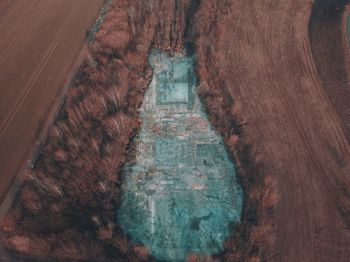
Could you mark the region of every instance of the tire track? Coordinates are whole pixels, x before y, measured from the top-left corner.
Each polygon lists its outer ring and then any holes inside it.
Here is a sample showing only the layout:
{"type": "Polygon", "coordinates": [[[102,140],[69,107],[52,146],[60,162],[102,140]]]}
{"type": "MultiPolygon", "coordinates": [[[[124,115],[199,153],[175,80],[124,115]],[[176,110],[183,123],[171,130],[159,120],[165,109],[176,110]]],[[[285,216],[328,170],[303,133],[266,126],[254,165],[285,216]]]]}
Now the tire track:
{"type": "Polygon", "coordinates": [[[38,13],[40,13],[43,9],[48,3],[48,1],[43,0],[39,5],[39,6],[25,22],[24,26],[20,32],[9,44],[8,46],[0,56],[0,66],[8,56],[10,53],[15,44],[21,39],[26,32],[30,31],[33,25],[33,23],[30,23],[31,20],[36,17],[38,13]]]}
{"type": "MultiPolygon", "coordinates": [[[[297,115],[298,113],[293,106],[293,101],[291,100],[286,87],[282,85],[281,87],[281,91],[285,98],[285,102],[288,109],[289,114],[290,118],[294,123],[297,127],[299,137],[302,145],[304,145],[305,152],[304,153],[308,168],[310,174],[314,174],[313,179],[317,180],[319,186],[317,187],[323,186],[323,193],[327,193],[334,206],[339,206],[340,193],[334,191],[334,186],[337,182],[330,176],[317,157],[317,149],[313,143],[312,140],[305,129],[304,126],[297,115]]],[[[313,81],[315,86],[319,86],[315,73],[316,72],[312,62],[310,54],[310,50],[305,48],[307,47],[303,41],[303,54],[305,58],[305,68],[313,81]]],[[[314,244],[313,231],[308,230],[306,234],[304,228],[304,236],[307,235],[311,240],[314,244]]],[[[336,124],[338,119],[335,119],[332,110],[327,110],[326,112],[331,118],[336,124]]],[[[322,97],[319,87],[314,90],[318,97],[322,97]]],[[[335,176],[343,178],[343,174],[340,173],[335,176]]],[[[342,140],[341,142],[336,136],[335,140],[341,144],[342,140]]],[[[312,223],[309,223],[308,229],[312,228],[312,223]]],[[[342,209],[346,210],[343,204],[342,209]]],[[[287,214],[290,218],[292,214],[287,214]]],[[[317,256],[317,253],[314,253],[314,256],[317,256]]]]}
{"type": "Polygon", "coordinates": [[[346,137],[344,133],[345,128],[342,124],[342,122],[338,115],[332,110],[328,110],[333,107],[331,101],[322,88],[322,84],[319,80],[316,65],[313,59],[310,45],[308,41],[304,41],[302,44],[303,49],[303,53],[307,64],[307,69],[312,78],[314,82],[315,86],[317,86],[316,91],[318,96],[323,98],[326,102],[325,107],[326,112],[327,112],[336,125],[331,125],[333,135],[335,139],[339,144],[339,148],[342,152],[342,154],[346,154],[350,156],[350,152],[348,146],[348,141],[341,138],[346,137]]]}
{"type": "MultiPolygon", "coordinates": [[[[316,181],[319,190],[324,193],[328,194],[335,206],[340,195],[336,195],[331,191],[334,191],[334,186],[335,182],[328,176],[327,172],[323,167],[320,161],[317,157],[317,148],[310,135],[298,114],[300,112],[296,110],[293,101],[290,97],[294,97],[288,93],[286,86],[282,85],[280,87],[281,94],[279,100],[284,101],[287,109],[288,117],[297,127],[299,144],[303,145],[304,149],[302,152],[304,156],[305,165],[308,172],[314,175],[309,179],[316,181]]],[[[305,69],[310,76],[315,86],[319,86],[314,65],[310,56],[311,52],[305,47],[307,47],[304,43],[303,50],[303,55],[306,59],[305,69]]],[[[303,239],[310,239],[310,243],[315,243],[314,236],[312,231],[313,225],[312,223],[313,219],[307,219],[308,225],[303,228],[303,239]]],[[[335,123],[339,122],[334,116],[334,111],[330,110],[326,110],[326,112],[335,123]]],[[[317,97],[324,98],[320,88],[316,88],[314,95],[317,97]]],[[[284,215],[298,222],[298,217],[294,218],[294,214],[289,212],[284,215]]],[[[337,136],[341,129],[337,125],[334,129],[337,136]]],[[[232,59],[229,59],[229,68],[234,68],[233,66],[232,59]]],[[[293,195],[288,192],[287,197],[293,199],[293,195]]],[[[314,198],[320,197],[320,193],[315,193],[314,198]]],[[[313,256],[317,259],[317,252],[314,252],[313,256]]],[[[302,206],[308,206],[308,203],[303,202],[302,206]]],[[[341,145],[346,141],[340,141],[336,138],[341,145]]],[[[296,199],[293,201],[302,201],[305,199],[296,199]]],[[[267,75],[269,74],[262,71],[262,74],[267,75]]],[[[328,102],[327,100],[326,109],[327,109],[328,102]]],[[[338,137],[342,137],[341,133],[338,137]]],[[[308,216],[312,216],[312,214],[308,214],[308,216]]],[[[280,233],[279,235],[284,235],[280,233]]]]}
{"type": "Polygon", "coordinates": [[[21,95],[14,108],[5,122],[1,125],[0,130],[0,139],[1,139],[10,123],[14,117],[24,100],[27,96],[29,92],[32,88],[35,82],[38,78],[44,67],[47,63],[52,54],[64,36],[69,26],[72,22],[75,16],[78,12],[83,1],[77,1],[72,9],[71,13],[65,21],[59,32],[47,51],[44,56],[39,65],[34,72],[21,95]]]}

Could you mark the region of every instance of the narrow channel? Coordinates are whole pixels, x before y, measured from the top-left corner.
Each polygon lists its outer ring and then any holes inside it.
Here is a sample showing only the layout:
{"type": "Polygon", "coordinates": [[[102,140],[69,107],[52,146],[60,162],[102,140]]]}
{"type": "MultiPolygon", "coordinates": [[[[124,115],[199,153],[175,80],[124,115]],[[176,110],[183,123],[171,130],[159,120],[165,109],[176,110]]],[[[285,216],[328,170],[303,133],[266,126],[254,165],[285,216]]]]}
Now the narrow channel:
{"type": "Polygon", "coordinates": [[[153,49],[148,60],[154,71],[153,79],[146,93],[141,110],[142,125],[139,134],[134,140],[134,150],[132,160],[126,164],[122,171],[123,175],[123,190],[122,203],[118,213],[118,223],[127,235],[137,244],[145,245],[156,259],[163,261],[185,261],[189,255],[210,255],[222,252],[224,242],[235,224],[240,221],[243,199],[243,192],[235,174],[235,167],[226,149],[222,138],[211,126],[197,93],[197,80],[194,69],[194,57],[187,57],[183,54],[170,55],[165,52],[153,49]]]}

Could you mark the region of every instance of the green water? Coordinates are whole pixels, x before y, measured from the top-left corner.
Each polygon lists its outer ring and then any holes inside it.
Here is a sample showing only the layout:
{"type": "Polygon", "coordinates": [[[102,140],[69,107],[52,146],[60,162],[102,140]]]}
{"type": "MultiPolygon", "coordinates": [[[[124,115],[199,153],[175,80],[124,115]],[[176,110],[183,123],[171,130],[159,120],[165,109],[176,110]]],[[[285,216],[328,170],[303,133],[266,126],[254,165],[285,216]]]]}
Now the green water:
{"type": "Polygon", "coordinates": [[[196,92],[196,77],[193,66],[194,58],[178,54],[172,57],[165,53],[154,49],[150,56],[149,61],[154,70],[153,79],[146,93],[141,110],[142,125],[139,136],[135,140],[134,159],[123,168],[123,191],[122,204],[118,213],[118,221],[125,233],[129,235],[136,244],[142,244],[147,246],[154,257],[162,261],[185,261],[187,256],[191,254],[201,254],[208,255],[218,253],[223,250],[223,244],[234,224],[238,222],[241,216],[243,192],[236,179],[234,166],[228,155],[220,135],[212,129],[196,92]]]}

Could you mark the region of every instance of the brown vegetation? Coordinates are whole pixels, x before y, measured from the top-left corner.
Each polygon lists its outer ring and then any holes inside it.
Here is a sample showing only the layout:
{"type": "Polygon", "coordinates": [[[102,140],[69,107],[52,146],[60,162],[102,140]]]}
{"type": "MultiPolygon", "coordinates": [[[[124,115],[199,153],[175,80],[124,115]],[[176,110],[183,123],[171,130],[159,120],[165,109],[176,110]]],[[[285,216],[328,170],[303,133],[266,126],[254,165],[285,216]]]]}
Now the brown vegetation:
{"type": "Polygon", "coordinates": [[[84,0],[73,1],[69,0],[34,0],[28,1],[24,0],[0,0],[0,86],[1,90],[0,101],[0,187],[0,201],[3,202],[5,197],[24,163],[29,153],[33,150],[48,117],[55,101],[68,78],[72,76],[72,68],[81,50],[85,40],[86,31],[93,23],[104,0],[92,0],[88,2],[84,0]]]}
{"type": "Polygon", "coordinates": [[[214,257],[190,256],[189,261],[347,261],[350,239],[348,218],[350,214],[349,181],[350,150],[341,118],[329,100],[326,84],[322,84],[312,59],[308,28],[313,1],[298,0],[277,2],[272,0],[254,1],[203,0],[197,1],[129,1],[114,1],[100,30],[66,96],[59,114],[49,131],[33,169],[27,171],[25,181],[12,208],[2,223],[2,243],[10,253],[38,259],[120,261],[152,261],[147,248],[133,245],[114,222],[120,198],[120,169],[125,161],[129,143],[140,125],[138,111],[152,73],[147,62],[148,52],[154,46],[168,51],[182,50],[186,45],[188,53],[195,49],[197,58],[197,71],[200,81],[199,93],[205,104],[212,123],[223,136],[235,160],[245,191],[245,204],[241,223],[232,230],[232,234],[225,244],[225,252],[214,257]]]}
{"type": "MultiPolygon", "coordinates": [[[[142,102],[144,92],[152,75],[147,60],[149,51],[152,46],[154,37],[148,30],[143,30],[143,26],[155,29],[158,22],[150,13],[150,9],[137,1],[131,4],[126,1],[115,1],[86,56],[86,60],[81,66],[65,97],[60,111],[54,123],[48,131],[47,139],[42,145],[32,169],[27,171],[19,196],[3,223],[3,245],[18,258],[19,255],[41,258],[130,261],[149,260],[148,251],[143,247],[132,246],[115,223],[121,178],[118,172],[124,162],[130,141],[139,126],[138,109],[142,102]],[[38,241],[47,244],[39,246],[38,241]]],[[[165,15],[166,6],[159,6],[165,15]]]]}

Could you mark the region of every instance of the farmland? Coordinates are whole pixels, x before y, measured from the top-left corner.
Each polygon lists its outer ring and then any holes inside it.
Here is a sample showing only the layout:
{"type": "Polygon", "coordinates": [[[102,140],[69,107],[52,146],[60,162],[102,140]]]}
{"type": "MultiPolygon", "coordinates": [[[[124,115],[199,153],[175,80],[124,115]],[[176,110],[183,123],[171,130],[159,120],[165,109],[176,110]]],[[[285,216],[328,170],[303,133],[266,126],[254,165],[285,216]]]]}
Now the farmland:
{"type": "Polygon", "coordinates": [[[0,0],[0,84],[1,88],[0,105],[0,150],[1,154],[0,167],[0,197],[2,201],[8,189],[27,158],[39,136],[49,115],[50,110],[57,99],[64,85],[67,80],[85,41],[86,31],[93,25],[104,0],[86,1],[82,0],[76,1],[63,0],[57,1],[35,0],[31,1],[19,0],[10,1],[0,0]]]}
{"type": "MultiPolygon", "coordinates": [[[[208,114],[208,120],[223,139],[235,164],[244,192],[243,210],[240,222],[231,230],[221,253],[213,256],[189,255],[188,261],[315,261],[335,262],[348,260],[350,240],[349,220],[350,214],[350,171],[348,66],[349,56],[345,36],[344,21],[349,9],[345,0],[265,0],[139,1],[114,0],[93,42],[87,48],[76,74],[64,94],[64,98],[47,130],[48,136],[40,141],[39,154],[33,166],[23,170],[23,182],[16,198],[1,224],[1,243],[6,252],[17,258],[26,257],[36,260],[141,261],[157,261],[150,254],[148,247],[130,240],[116,220],[122,201],[122,169],[125,163],[132,160],[133,138],[139,134],[141,125],[140,109],[154,72],[147,61],[153,47],[164,51],[185,53],[196,58],[194,67],[198,77],[198,94],[208,114]]],[[[38,73],[28,73],[30,79],[21,95],[12,95],[12,88],[1,88],[8,97],[1,106],[1,126],[5,127],[0,150],[6,157],[0,160],[1,174],[8,173],[11,168],[19,170],[24,159],[18,160],[17,155],[24,145],[24,130],[41,113],[44,121],[43,104],[48,109],[55,97],[48,99],[49,94],[56,93],[51,90],[57,72],[70,71],[65,58],[71,51],[72,43],[63,55],[55,56],[54,62],[36,70],[24,62],[21,70],[8,69],[1,82],[10,86],[12,81],[17,81],[31,69],[38,73]],[[43,77],[36,90],[31,83],[39,80],[43,77]],[[22,103],[32,96],[37,97],[32,102],[22,103]],[[11,94],[16,100],[11,106],[11,94]]],[[[21,57],[18,52],[10,58],[10,52],[2,55],[9,65],[21,57]]],[[[13,8],[9,1],[3,0],[4,11],[0,11],[2,17],[13,8]]],[[[32,149],[35,132],[31,142],[27,142],[27,151],[32,149]]],[[[38,39],[47,42],[47,38],[38,33],[38,39]]],[[[156,124],[151,129],[157,131],[156,124]]]]}

